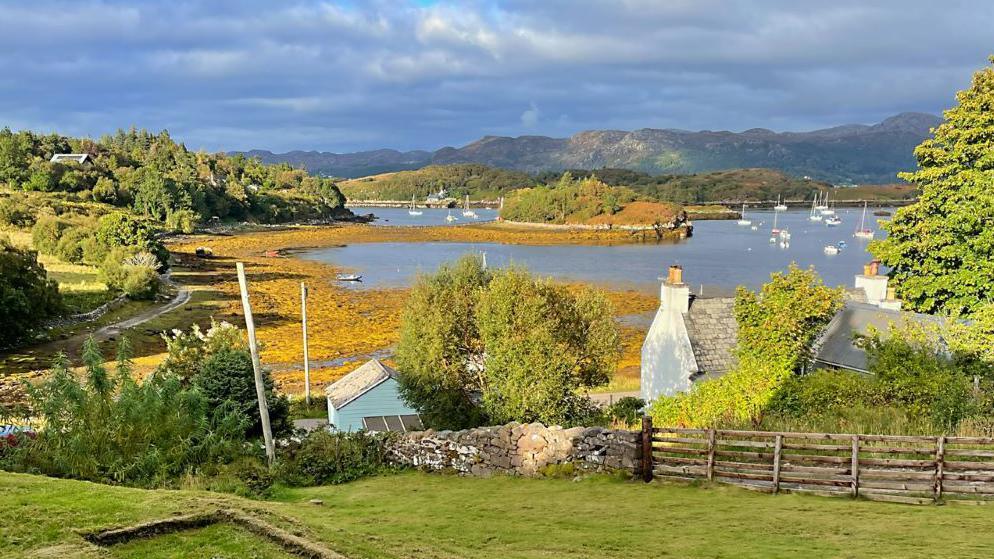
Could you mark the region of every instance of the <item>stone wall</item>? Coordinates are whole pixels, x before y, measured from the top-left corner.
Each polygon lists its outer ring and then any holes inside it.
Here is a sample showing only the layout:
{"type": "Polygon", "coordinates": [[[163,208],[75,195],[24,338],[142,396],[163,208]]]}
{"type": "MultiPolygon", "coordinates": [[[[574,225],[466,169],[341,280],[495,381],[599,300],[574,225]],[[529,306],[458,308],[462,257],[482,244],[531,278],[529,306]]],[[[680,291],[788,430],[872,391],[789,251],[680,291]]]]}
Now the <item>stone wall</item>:
{"type": "Polygon", "coordinates": [[[388,452],[391,460],[398,464],[432,470],[453,470],[466,474],[484,476],[495,474],[536,475],[547,465],[571,463],[579,470],[590,472],[604,472],[623,470],[635,473],[639,465],[640,449],[640,432],[579,427],[566,429],[557,426],[547,427],[541,424],[511,424],[458,431],[426,431],[405,433],[391,442],[388,452]]]}

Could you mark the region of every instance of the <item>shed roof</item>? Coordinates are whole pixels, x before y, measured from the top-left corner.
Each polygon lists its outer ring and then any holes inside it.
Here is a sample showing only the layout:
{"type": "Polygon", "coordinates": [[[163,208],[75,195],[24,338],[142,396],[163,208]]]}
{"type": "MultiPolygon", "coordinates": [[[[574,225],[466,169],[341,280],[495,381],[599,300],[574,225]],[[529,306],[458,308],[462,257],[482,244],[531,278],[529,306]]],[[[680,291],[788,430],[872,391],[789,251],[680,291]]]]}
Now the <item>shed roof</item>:
{"type": "Polygon", "coordinates": [[[372,359],[327,387],[325,391],[331,405],[336,409],[340,409],[388,379],[397,377],[397,371],[383,364],[377,359],[372,359]]]}
{"type": "Polygon", "coordinates": [[[930,323],[938,325],[944,320],[940,317],[905,311],[883,309],[871,304],[849,301],[833,318],[815,345],[815,363],[868,373],[868,362],[865,350],[854,343],[855,335],[868,335],[871,326],[885,336],[891,325],[900,327],[913,323],[930,323]]]}
{"type": "Polygon", "coordinates": [[[734,297],[721,297],[717,298],[692,298],[689,309],[684,318],[686,328],[699,369],[698,373],[712,377],[721,375],[731,370],[735,364],[734,350],[737,344],[737,325],[734,314],[734,297]]]}

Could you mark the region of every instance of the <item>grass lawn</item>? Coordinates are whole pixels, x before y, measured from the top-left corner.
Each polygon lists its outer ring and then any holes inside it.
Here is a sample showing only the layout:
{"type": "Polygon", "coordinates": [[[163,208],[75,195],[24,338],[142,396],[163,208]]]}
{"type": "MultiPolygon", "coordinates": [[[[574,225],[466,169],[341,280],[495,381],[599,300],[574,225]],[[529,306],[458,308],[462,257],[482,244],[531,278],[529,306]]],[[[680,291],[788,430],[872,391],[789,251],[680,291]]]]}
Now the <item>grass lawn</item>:
{"type": "Polygon", "coordinates": [[[128,543],[101,550],[85,543],[75,530],[92,530],[225,506],[241,508],[352,558],[402,558],[703,557],[866,557],[879,558],[990,557],[994,552],[993,510],[980,506],[914,506],[799,495],[766,495],[726,486],[698,487],[654,483],[650,485],[597,477],[581,481],[508,478],[477,479],[412,473],[374,478],[339,486],[278,490],[272,501],[254,501],[198,491],[148,491],[13,474],[0,474],[0,556],[7,557],[154,557],[197,556],[202,545],[209,556],[280,557],[279,551],[246,532],[224,525],[128,543]],[[323,507],[308,503],[314,498],[324,500],[323,507]]]}

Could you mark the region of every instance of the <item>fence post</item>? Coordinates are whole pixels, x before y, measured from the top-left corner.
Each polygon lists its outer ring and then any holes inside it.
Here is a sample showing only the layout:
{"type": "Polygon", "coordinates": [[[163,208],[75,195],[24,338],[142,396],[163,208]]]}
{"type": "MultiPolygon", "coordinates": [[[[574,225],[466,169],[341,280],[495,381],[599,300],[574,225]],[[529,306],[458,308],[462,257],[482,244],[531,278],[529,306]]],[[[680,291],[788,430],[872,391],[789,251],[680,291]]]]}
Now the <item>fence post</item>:
{"type": "Polygon", "coordinates": [[[708,481],[712,481],[714,474],[715,451],[716,441],[716,429],[709,429],[708,433],[707,448],[707,471],[706,473],[708,481]]]}
{"type": "Polygon", "coordinates": [[[851,465],[851,494],[853,498],[858,497],[859,487],[859,435],[853,435],[852,438],[851,465]]]}
{"type": "Polygon", "coordinates": [[[642,421],[641,443],[642,453],[642,475],[643,481],[647,483],[652,481],[653,477],[652,435],[652,421],[650,416],[643,416],[642,421]]]}
{"type": "Polygon", "coordinates": [[[943,484],[944,458],[944,448],[946,437],[944,436],[938,436],[935,459],[935,474],[933,490],[934,492],[934,501],[939,502],[942,496],[943,484]]]}
{"type": "Polygon", "coordinates": [[[779,489],[781,465],[781,458],[783,439],[783,435],[778,434],[775,439],[774,457],[773,466],[773,494],[778,493],[779,489]]]}

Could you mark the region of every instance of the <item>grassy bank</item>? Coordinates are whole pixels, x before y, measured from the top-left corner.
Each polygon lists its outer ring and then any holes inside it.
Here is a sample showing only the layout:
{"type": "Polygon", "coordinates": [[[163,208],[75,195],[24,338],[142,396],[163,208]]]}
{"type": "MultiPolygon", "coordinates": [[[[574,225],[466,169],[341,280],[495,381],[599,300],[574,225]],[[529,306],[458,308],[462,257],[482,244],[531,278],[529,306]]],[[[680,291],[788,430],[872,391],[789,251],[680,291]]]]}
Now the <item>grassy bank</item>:
{"type": "Polygon", "coordinates": [[[699,487],[638,483],[597,477],[582,481],[505,478],[480,479],[412,473],[364,480],[344,485],[280,491],[273,502],[261,502],[196,491],[148,491],[15,474],[0,475],[0,555],[7,557],[211,557],[286,557],[261,539],[226,525],[132,542],[101,550],[85,542],[78,533],[225,507],[243,510],[350,557],[379,558],[503,557],[512,558],[569,557],[850,557],[987,557],[994,551],[994,535],[987,529],[991,513],[984,507],[922,507],[797,495],[764,495],[730,487],[699,487]],[[311,498],[324,501],[321,506],[308,503],[311,498]]]}

